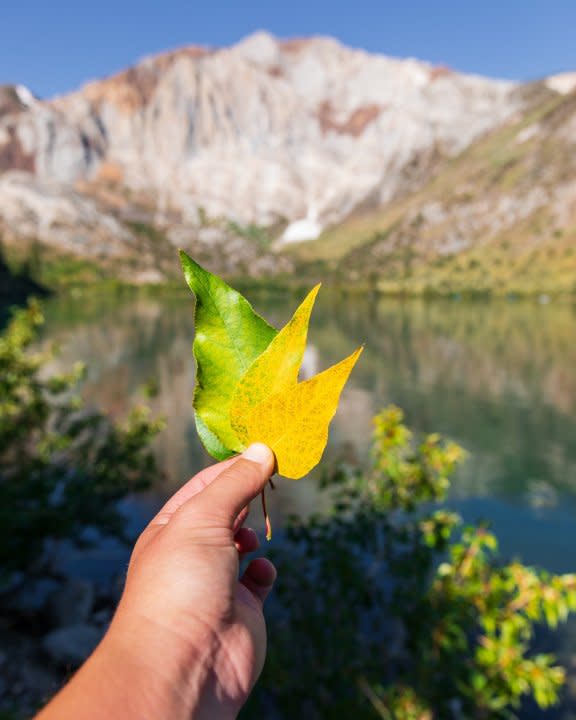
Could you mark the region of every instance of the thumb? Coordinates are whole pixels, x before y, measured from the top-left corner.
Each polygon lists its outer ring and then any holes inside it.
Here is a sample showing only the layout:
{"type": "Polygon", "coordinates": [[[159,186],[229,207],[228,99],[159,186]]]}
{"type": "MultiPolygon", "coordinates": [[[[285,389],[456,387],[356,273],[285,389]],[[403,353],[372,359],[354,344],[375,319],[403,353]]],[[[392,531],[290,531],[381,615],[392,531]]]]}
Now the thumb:
{"type": "Polygon", "coordinates": [[[239,512],[263,490],[275,467],[275,458],[272,450],[262,443],[254,443],[231,465],[222,472],[215,480],[192,499],[194,510],[201,517],[204,511],[208,517],[214,517],[215,511],[224,514],[231,527],[239,512]]]}

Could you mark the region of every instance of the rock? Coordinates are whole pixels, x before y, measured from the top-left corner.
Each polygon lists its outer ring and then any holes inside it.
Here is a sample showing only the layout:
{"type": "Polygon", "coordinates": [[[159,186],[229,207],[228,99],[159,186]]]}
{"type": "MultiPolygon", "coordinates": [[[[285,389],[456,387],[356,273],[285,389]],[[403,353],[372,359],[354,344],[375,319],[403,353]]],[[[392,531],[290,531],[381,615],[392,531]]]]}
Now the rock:
{"type": "Polygon", "coordinates": [[[101,208],[91,199],[78,193],[74,188],[53,179],[42,179],[25,172],[13,171],[2,174],[0,170],[0,229],[8,244],[13,244],[22,238],[33,238],[38,244],[54,246],[62,252],[96,258],[117,258],[136,251],[136,239],[122,223],[101,208]]]}
{"type": "Polygon", "coordinates": [[[107,584],[103,587],[101,589],[100,599],[103,605],[115,610],[120,600],[124,589],[126,578],[126,572],[121,572],[112,576],[107,584]]]}
{"type": "Polygon", "coordinates": [[[340,257],[337,272],[351,281],[362,280],[379,289],[389,291],[395,287],[403,291],[457,293],[468,290],[501,294],[538,292],[545,303],[554,294],[570,294],[575,288],[576,272],[568,259],[573,253],[573,239],[570,232],[576,221],[576,157],[573,151],[576,134],[576,108],[573,95],[555,98],[555,112],[548,116],[549,92],[541,85],[532,87],[530,105],[497,130],[476,140],[452,163],[439,163],[433,180],[418,187],[418,192],[403,201],[401,212],[368,209],[362,214],[361,225],[354,216],[325,234],[323,241],[329,248],[330,240],[362,234],[366,240],[340,257]],[[496,170],[493,159],[509,153],[514,135],[514,157],[496,170]],[[555,148],[554,161],[549,161],[547,153],[553,144],[555,148]]]}
{"type": "Polygon", "coordinates": [[[59,680],[57,676],[47,668],[41,666],[36,663],[30,662],[25,668],[22,676],[26,686],[26,693],[34,697],[47,698],[58,689],[59,680]]]}
{"type": "Polygon", "coordinates": [[[55,663],[64,666],[79,666],[94,650],[103,635],[101,629],[89,624],[83,623],[56,629],[45,636],[41,645],[55,663]]]}
{"type": "Polygon", "coordinates": [[[50,596],[48,603],[48,611],[51,622],[57,627],[80,624],[86,621],[91,613],[94,602],[95,590],[94,584],[86,580],[72,577],[50,596]]]}
{"type": "Polygon", "coordinates": [[[8,609],[19,614],[36,619],[40,613],[44,611],[52,594],[58,589],[59,583],[55,580],[47,578],[42,578],[26,583],[12,594],[7,602],[8,609]]]}
{"type": "MultiPolygon", "coordinates": [[[[35,175],[40,181],[100,194],[119,209],[138,197],[140,205],[155,206],[159,214],[179,214],[183,222],[202,213],[211,218],[224,216],[245,224],[271,225],[314,218],[314,232],[347,216],[362,203],[386,202],[433,172],[427,160],[436,154],[454,155],[481,134],[510,117],[521,104],[515,84],[462,74],[411,59],[401,60],[345,47],[333,38],[321,37],[285,42],[265,33],[256,33],[232,47],[213,51],[191,47],[145,59],[130,69],[50,101],[39,101],[17,88],[6,88],[0,120],[0,171],[19,170],[35,175]]],[[[20,222],[37,231],[45,230],[42,224],[20,215],[20,222]]],[[[82,245],[83,234],[66,238],[69,245],[82,245]]],[[[287,238],[300,237],[301,225],[297,234],[293,227],[287,238]]],[[[49,221],[52,208],[46,207],[49,221]]]]}
{"type": "MultiPolygon", "coordinates": [[[[0,234],[7,246],[29,244],[32,258],[39,249],[35,243],[87,259],[110,274],[128,282],[155,283],[166,277],[180,277],[174,250],[181,246],[214,272],[235,277],[243,275],[264,277],[293,272],[299,258],[334,263],[349,244],[337,241],[338,253],[329,252],[331,230],[360,242],[336,271],[353,283],[369,277],[372,286],[392,290],[400,273],[409,276],[436,256],[440,269],[450,257],[494,242],[495,265],[506,265],[499,251],[511,241],[530,249],[542,245],[546,255],[571,254],[570,238],[576,215],[575,153],[576,117],[572,95],[576,74],[571,73],[521,85],[459,73],[412,59],[402,60],[353,49],[325,36],[286,42],[259,32],[232,47],[215,50],[190,47],[147,58],[130,69],[53,100],[40,101],[20,86],[0,87],[0,234]],[[381,213],[385,206],[403,208],[402,215],[381,213]],[[322,243],[309,244],[322,231],[322,243]],[[391,275],[380,279],[380,267],[391,275]]],[[[431,289],[425,272],[413,286],[420,292],[431,289]]],[[[563,292],[573,291],[573,275],[563,273],[563,292]]],[[[471,280],[485,290],[485,280],[480,269],[471,280]]],[[[500,270],[494,274],[495,288],[503,285],[500,270]]],[[[523,268],[522,253],[512,252],[523,268]]],[[[438,272],[440,286],[444,286],[444,272],[438,272]]]]}
{"type": "Polygon", "coordinates": [[[94,613],[91,618],[91,621],[99,627],[107,627],[111,620],[114,611],[104,608],[94,613]]]}
{"type": "MultiPolygon", "coordinates": [[[[15,629],[5,626],[0,629],[0,638],[5,662],[0,669],[0,718],[5,716],[1,713],[7,710],[16,711],[17,718],[34,717],[38,707],[44,704],[49,697],[62,685],[69,673],[70,666],[56,667],[56,663],[48,663],[40,645],[41,641],[29,623],[25,628],[15,629]]],[[[9,711],[8,716],[12,719],[13,713],[9,711]]]]}
{"type": "Polygon", "coordinates": [[[304,242],[316,239],[321,235],[323,228],[314,218],[306,218],[297,220],[289,224],[276,244],[280,247],[296,243],[304,242]]]}
{"type": "Polygon", "coordinates": [[[389,656],[393,658],[398,658],[406,652],[406,648],[407,640],[405,627],[402,621],[395,619],[391,619],[387,624],[384,634],[385,636],[384,645],[389,656]]]}

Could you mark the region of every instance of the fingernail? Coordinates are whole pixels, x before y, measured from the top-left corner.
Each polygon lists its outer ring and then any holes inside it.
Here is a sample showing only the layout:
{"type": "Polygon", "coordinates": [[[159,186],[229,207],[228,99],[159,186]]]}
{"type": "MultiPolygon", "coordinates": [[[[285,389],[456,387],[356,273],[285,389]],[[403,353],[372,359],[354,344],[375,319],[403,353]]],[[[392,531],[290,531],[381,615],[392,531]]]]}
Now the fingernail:
{"type": "Polygon", "coordinates": [[[272,467],[274,460],[274,455],[271,449],[263,443],[253,443],[243,452],[242,456],[246,459],[259,464],[267,468],[272,467]]]}

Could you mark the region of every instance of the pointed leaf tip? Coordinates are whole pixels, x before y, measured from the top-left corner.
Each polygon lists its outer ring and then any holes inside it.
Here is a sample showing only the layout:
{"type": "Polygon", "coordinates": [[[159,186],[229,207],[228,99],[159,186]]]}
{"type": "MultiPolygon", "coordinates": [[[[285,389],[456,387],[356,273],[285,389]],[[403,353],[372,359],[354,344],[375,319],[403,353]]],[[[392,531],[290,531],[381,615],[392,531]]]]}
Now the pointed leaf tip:
{"type": "Polygon", "coordinates": [[[196,386],[193,403],[200,437],[207,451],[216,459],[243,450],[230,422],[230,403],[238,381],[253,362],[269,345],[277,331],[255,312],[249,302],[220,278],[204,269],[182,250],[180,255],[187,284],[196,296],[195,319],[196,334],[193,345],[193,351],[196,362],[196,386]]]}
{"type": "Polygon", "coordinates": [[[232,423],[241,442],[247,445],[256,441],[265,443],[273,450],[277,459],[279,474],[292,479],[299,479],[308,473],[320,460],[327,442],[329,425],[336,411],[341,391],[364,348],[360,347],[347,358],[305,382],[288,385],[255,406],[251,406],[244,410],[236,405],[236,396],[233,402],[234,413],[232,423]]]}
{"type": "Polygon", "coordinates": [[[298,376],[305,348],[310,317],[315,300],[321,285],[317,284],[308,294],[288,324],[279,333],[257,314],[245,298],[219,278],[201,267],[181,248],[179,253],[186,281],[196,297],[195,321],[196,335],[193,346],[197,367],[197,381],[194,399],[196,424],[200,438],[209,453],[220,460],[242,450],[255,440],[266,443],[275,453],[278,472],[290,478],[299,479],[319,462],[327,441],[329,425],[336,411],[341,392],[363,348],[357,350],[346,359],[307,381],[298,384],[298,376]]]}
{"type": "Polygon", "coordinates": [[[241,425],[243,417],[250,408],[257,405],[270,396],[280,391],[285,387],[296,384],[305,349],[310,317],[320,286],[318,285],[311,290],[295,312],[292,318],[270,343],[266,349],[253,363],[243,376],[237,387],[230,408],[231,426],[241,425]]]}

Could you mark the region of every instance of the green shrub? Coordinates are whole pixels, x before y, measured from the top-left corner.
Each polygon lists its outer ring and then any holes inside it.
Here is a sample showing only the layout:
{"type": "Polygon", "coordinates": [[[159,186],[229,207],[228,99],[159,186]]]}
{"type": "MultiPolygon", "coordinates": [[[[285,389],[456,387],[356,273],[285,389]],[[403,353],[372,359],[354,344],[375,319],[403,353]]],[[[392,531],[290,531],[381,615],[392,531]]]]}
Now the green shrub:
{"type": "Polygon", "coordinates": [[[556,703],[565,674],[549,655],[530,655],[530,641],[537,622],[553,627],[576,607],[576,576],[551,576],[516,563],[503,564],[498,560],[496,538],[483,527],[464,527],[459,516],[437,505],[446,498],[450,475],[466,455],[460,447],[432,434],[417,445],[398,408],[389,408],[376,417],[371,468],[366,474],[341,468],[328,480],[335,500],[330,516],[315,516],[304,522],[293,520],[274,559],[279,569],[278,598],[271,617],[269,657],[259,689],[247,714],[277,709],[280,717],[290,718],[303,713],[306,718],[380,718],[402,720],[433,718],[511,718],[524,697],[531,696],[542,709],[556,703]]]}
{"type": "Polygon", "coordinates": [[[227,224],[228,230],[235,235],[245,239],[255,244],[260,248],[265,250],[269,248],[272,242],[272,239],[269,232],[266,228],[253,223],[242,225],[234,221],[229,221],[227,224]]]}
{"type": "Polygon", "coordinates": [[[150,441],[160,428],[160,424],[149,419],[146,410],[141,407],[133,410],[125,423],[115,424],[100,412],[85,407],[73,390],[84,372],[80,366],[66,374],[52,372],[48,368],[54,353],[32,349],[43,317],[37,305],[33,302],[27,309],[17,312],[0,339],[0,590],[9,588],[17,576],[29,579],[36,573],[45,573],[48,561],[47,550],[50,541],[66,540],[79,543],[85,541],[87,528],[96,529],[102,534],[124,538],[124,519],[118,509],[118,501],[128,494],[148,486],[157,476],[156,464],[150,448],[150,441]]]}

